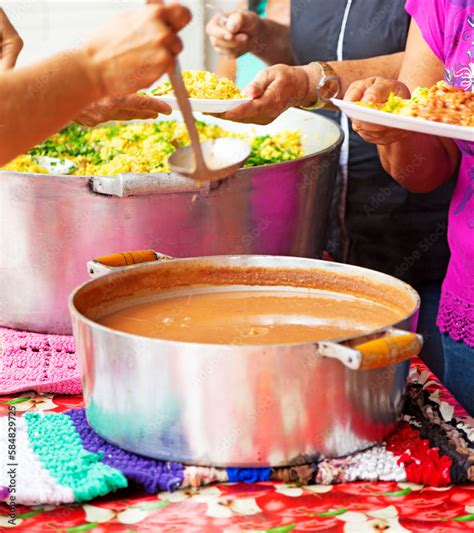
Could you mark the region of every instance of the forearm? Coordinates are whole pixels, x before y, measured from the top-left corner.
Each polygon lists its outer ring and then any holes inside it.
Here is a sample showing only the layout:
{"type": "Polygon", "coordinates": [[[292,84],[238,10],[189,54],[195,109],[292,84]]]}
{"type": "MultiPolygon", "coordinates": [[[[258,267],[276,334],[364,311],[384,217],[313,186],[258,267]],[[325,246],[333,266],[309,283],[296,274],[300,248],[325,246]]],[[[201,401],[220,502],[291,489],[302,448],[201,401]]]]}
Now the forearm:
{"type": "Polygon", "coordinates": [[[235,82],[236,80],[236,60],[233,58],[228,58],[220,57],[216,71],[218,75],[226,77],[230,79],[235,82]]]}
{"type": "MultiPolygon", "coordinates": [[[[403,62],[404,52],[399,53],[358,60],[335,61],[329,63],[336,73],[340,81],[341,91],[338,98],[342,98],[351,84],[358,80],[375,76],[379,76],[391,79],[397,79],[403,62]]],[[[317,98],[316,89],[321,76],[321,68],[316,64],[310,64],[303,67],[306,71],[309,80],[308,87],[308,93],[303,106],[312,104],[317,98]]]]}
{"type": "Polygon", "coordinates": [[[291,65],[295,64],[291,47],[290,30],[288,26],[278,23],[268,19],[261,19],[260,27],[257,33],[258,36],[252,46],[251,52],[269,65],[274,65],[280,63],[291,65]]]}
{"type": "Polygon", "coordinates": [[[335,71],[339,78],[341,83],[342,97],[353,82],[366,77],[379,76],[391,79],[397,79],[403,62],[404,52],[358,60],[337,61],[329,63],[335,71]]]}
{"type": "MultiPolygon", "coordinates": [[[[454,173],[458,165],[460,155],[456,144],[450,139],[416,133],[412,133],[392,144],[379,144],[378,148],[383,166],[397,181],[413,192],[428,192],[435,189],[450,178],[454,173]]],[[[392,79],[398,79],[407,86],[411,92],[418,86],[430,87],[444,76],[444,65],[433,53],[425,41],[416,23],[412,19],[405,55],[400,70],[399,76],[383,76],[392,79]]]]}
{"type": "Polygon", "coordinates": [[[412,133],[398,141],[390,144],[378,146],[379,155],[384,168],[399,184],[413,192],[429,192],[437,188],[450,178],[454,173],[458,164],[459,154],[455,144],[448,139],[443,139],[433,136],[416,133],[412,133]]]}
{"type": "Polygon", "coordinates": [[[100,81],[95,78],[86,52],[72,51],[61,54],[30,67],[7,72],[0,74],[0,165],[6,164],[10,160],[27,150],[51,134],[63,127],[82,111],[84,107],[104,96],[100,81]]]}

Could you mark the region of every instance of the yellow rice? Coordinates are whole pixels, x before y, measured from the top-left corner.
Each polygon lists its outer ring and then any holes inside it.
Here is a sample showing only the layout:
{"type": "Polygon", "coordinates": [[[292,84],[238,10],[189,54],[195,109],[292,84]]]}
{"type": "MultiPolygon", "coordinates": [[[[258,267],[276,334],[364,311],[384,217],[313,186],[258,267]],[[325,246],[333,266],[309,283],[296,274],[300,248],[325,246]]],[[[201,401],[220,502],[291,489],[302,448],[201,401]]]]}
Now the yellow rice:
{"type": "MultiPolygon", "coordinates": [[[[189,94],[190,98],[213,99],[227,100],[228,99],[240,99],[245,97],[240,90],[231,80],[206,71],[189,70],[182,72],[184,83],[189,94]]],[[[163,96],[173,93],[173,89],[169,81],[159,85],[150,92],[156,96],[163,96]]]]}
{"type": "MultiPolygon", "coordinates": [[[[3,167],[4,170],[35,173],[49,173],[35,162],[35,156],[45,156],[63,158],[74,162],[77,166],[71,175],[80,175],[113,176],[123,172],[144,173],[166,172],[170,170],[166,159],[178,148],[189,144],[188,134],[184,124],[173,121],[143,122],[110,125],[105,125],[90,129],[76,125],[72,125],[51,137],[33,149],[27,154],[18,157],[3,167]]],[[[228,131],[218,126],[197,122],[200,140],[208,140],[220,137],[231,137],[244,138],[252,147],[251,154],[245,165],[250,167],[295,159],[303,155],[300,131],[284,131],[272,136],[261,136],[243,135],[228,131]]]]}

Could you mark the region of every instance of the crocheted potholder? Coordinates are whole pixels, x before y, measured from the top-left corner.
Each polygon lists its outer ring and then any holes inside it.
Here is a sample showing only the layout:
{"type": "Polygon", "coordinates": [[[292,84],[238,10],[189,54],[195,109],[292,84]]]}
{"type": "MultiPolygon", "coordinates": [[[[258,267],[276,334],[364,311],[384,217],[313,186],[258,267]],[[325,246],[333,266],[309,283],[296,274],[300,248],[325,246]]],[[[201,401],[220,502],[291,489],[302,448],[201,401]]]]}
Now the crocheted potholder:
{"type": "MultiPolygon", "coordinates": [[[[58,504],[88,501],[128,485],[127,480],[121,472],[106,465],[101,454],[90,453],[85,450],[79,436],[75,431],[72,419],[68,415],[55,413],[44,415],[37,413],[28,413],[15,420],[15,443],[14,456],[8,458],[12,463],[3,464],[0,476],[0,485],[9,487],[9,472],[13,467],[15,476],[18,501],[27,505],[42,503],[58,504]]],[[[0,430],[3,435],[9,435],[9,417],[0,417],[0,430]]],[[[0,437],[2,450],[9,449],[4,437],[0,437]]],[[[5,452],[0,464],[8,459],[5,452]]]]}
{"type": "Polygon", "coordinates": [[[45,393],[70,394],[80,394],[82,390],[77,363],[73,337],[69,336],[50,335],[27,332],[20,332],[5,328],[0,328],[0,394],[9,394],[22,391],[32,390],[45,393]]]}
{"type": "MultiPolygon", "coordinates": [[[[203,486],[213,482],[236,482],[281,481],[305,485],[342,483],[354,481],[389,481],[418,483],[439,487],[451,484],[472,482],[474,478],[474,430],[465,420],[457,419],[453,412],[448,413],[441,402],[420,384],[412,381],[409,385],[402,425],[384,443],[340,459],[321,459],[311,464],[279,468],[214,468],[191,466],[145,458],[118,448],[97,435],[87,422],[84,409],[75,409],[62,413],[28,413],[16,419],[16,444],[17,482],[16,503],[32,504],[84,502],[126,486],[131,482],[141,484],[148,493],[203,486]]],[[[8,417],[0,417],[0,449],[8,449],[8,417]]],[[[8,461],[7,453],[0,460],[0,488],[8,486],[8,467],[2,461],[8,461]]]]}

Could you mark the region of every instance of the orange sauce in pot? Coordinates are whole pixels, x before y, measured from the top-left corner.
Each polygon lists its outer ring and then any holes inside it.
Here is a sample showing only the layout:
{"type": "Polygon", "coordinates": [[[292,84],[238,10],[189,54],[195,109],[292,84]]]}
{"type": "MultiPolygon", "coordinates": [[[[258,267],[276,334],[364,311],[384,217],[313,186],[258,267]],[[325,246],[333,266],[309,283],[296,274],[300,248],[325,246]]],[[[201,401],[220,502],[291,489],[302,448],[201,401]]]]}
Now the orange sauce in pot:
{"type": "Polygon", "coordinates": [[[146,337],[188,342],[222,344],[275,344],[300,343],[345,338],[369,332],[396,323],[404,317],[400,311],[385,304],[354,296],[308,289],[284,288],[235,289],[222,288],[218,289],[164,294],[145,302],[132,304],[101,317],[98,322],[116,330],[146,337]]]}

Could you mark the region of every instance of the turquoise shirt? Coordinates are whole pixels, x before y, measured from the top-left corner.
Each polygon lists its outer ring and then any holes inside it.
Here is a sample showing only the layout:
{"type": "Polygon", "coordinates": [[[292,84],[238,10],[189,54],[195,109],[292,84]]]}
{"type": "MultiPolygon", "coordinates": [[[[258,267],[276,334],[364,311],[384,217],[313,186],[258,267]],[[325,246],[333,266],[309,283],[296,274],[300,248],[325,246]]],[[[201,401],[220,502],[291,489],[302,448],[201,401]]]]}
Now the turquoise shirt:
{"type": "MultiPolygon", "coordinates": [[[[268,66],[267,64],[252,54],[248,53],[237,58],[236,84],[239,88],[243,88],[254,80],[255,76],[262,70],[268,66]]],[[[264,17],[266,13],[267,4],[267,0],[260,0],[255,11],[256,11],[259,16],[264,17]]]]}

